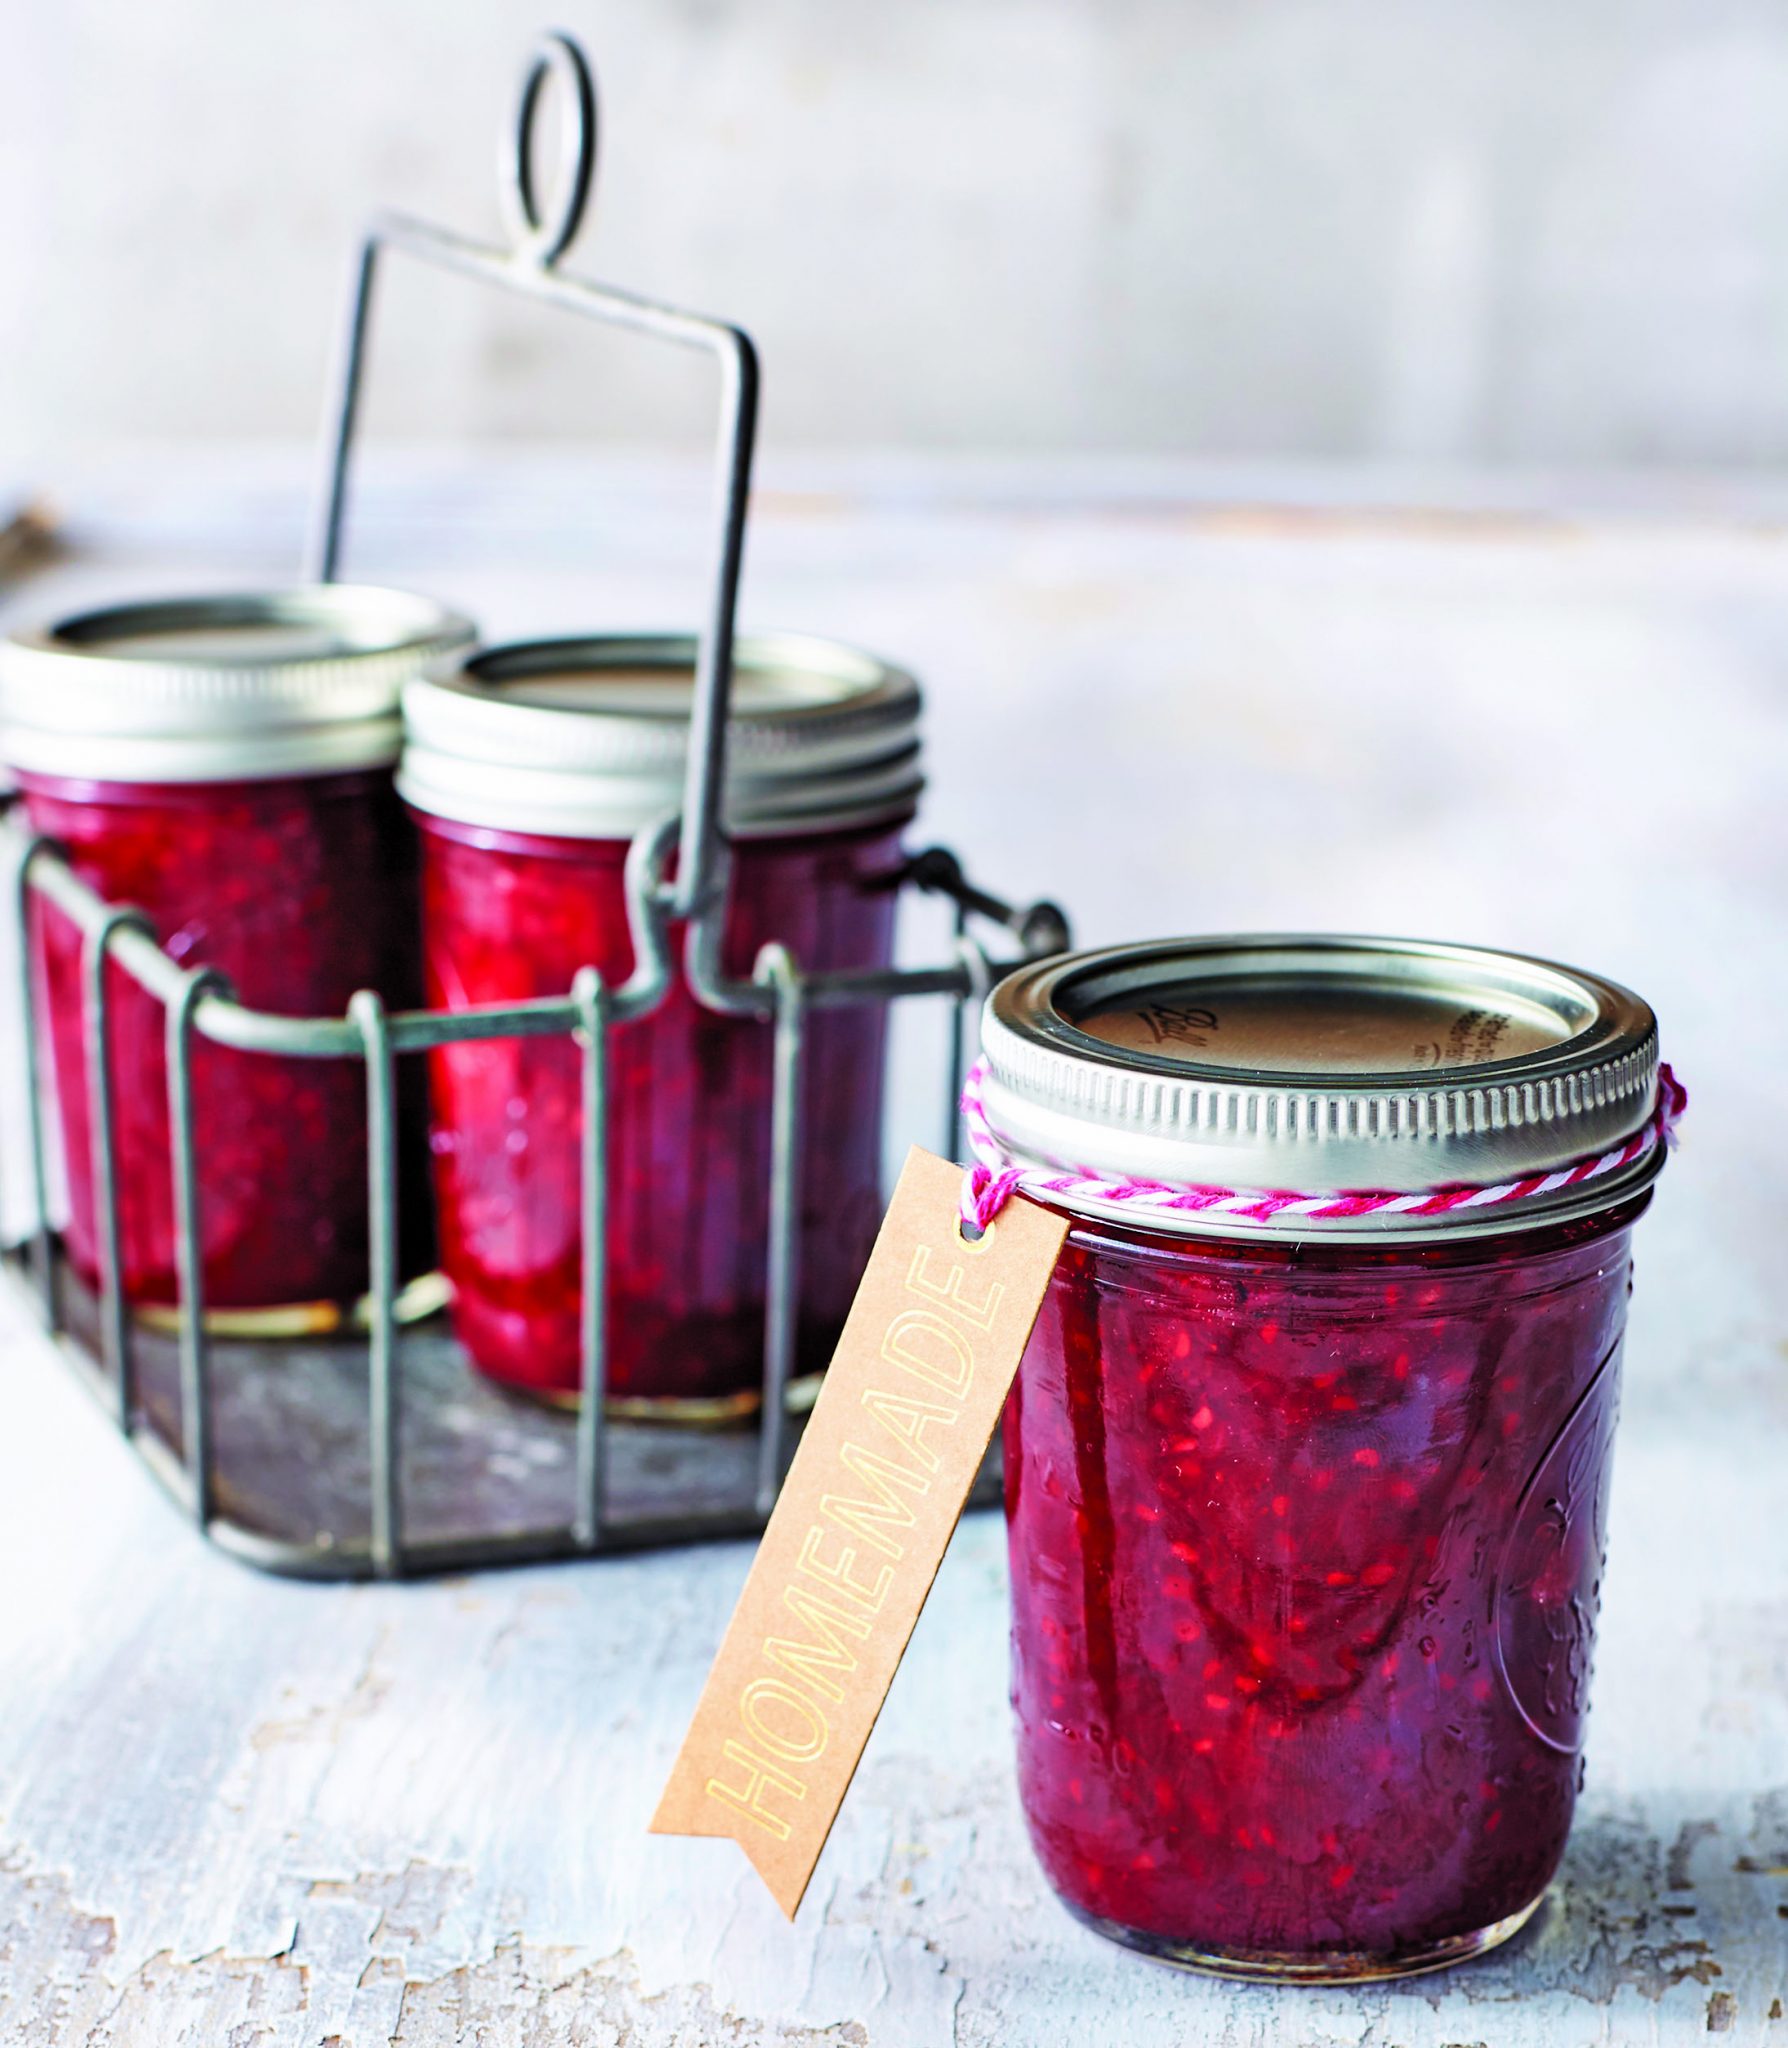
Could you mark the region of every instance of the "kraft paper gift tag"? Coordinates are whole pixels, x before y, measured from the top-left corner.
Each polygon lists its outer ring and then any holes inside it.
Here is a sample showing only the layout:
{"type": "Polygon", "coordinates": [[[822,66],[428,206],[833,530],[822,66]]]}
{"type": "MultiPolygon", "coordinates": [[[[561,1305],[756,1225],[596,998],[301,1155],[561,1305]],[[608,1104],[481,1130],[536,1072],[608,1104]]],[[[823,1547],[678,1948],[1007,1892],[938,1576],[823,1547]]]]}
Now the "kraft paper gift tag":
{"type": "Polygon", "coordinates": [[[1067,1219],[1015,1197],[977,1242],[963,1238],[958,1209],[963,1169],[914,1147],[908,1156],[828,1373],[653,1821],[652,1832],[734,1838],[791,1919],[805,1891],[997,1423],[1068,1228],[1067,1219]]]}

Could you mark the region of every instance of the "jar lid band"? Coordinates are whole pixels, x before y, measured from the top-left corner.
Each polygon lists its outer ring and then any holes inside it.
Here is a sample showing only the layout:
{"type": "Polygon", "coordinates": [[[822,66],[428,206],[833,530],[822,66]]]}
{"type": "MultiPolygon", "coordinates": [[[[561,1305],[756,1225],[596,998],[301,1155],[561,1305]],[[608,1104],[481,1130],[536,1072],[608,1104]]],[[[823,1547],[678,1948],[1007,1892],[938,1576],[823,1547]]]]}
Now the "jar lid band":
{"type": "Polygon", "coordinates": [[[68,616],[42,628],[17,632],[0,645],[0,759],[25,772],[113,781],[170,783],[257,779],[389,764],[399,746],[398,700],[403,684],[432,661],[458,654],[474,637],[470,622],[419,595],[371,586],[322,584],[283,590],[153,599],[68,616]]]}
{"type": "Polygon", "coordinates": [[[1243,1190],[1102,1176],[1088,1171],[1023,1166],[1007,1152],[989,1125],[982,1097],[989,1063],[982,1058],[970,1069],[960,1102],[973,1163],[964,1173],[960,1211],[964,1225],[982,1234],[1016,1193],[1048,1198],[1067,1208],[1122,1209],[1125,1215],[1173,1225],[1195,1216],[1217,1226],[1282,1222],[1321,1223],[1340,1220],[1484,1217],[1487,1211],[1573,1189],[1622,1173],[1625,1191],[1634,1191],[1628,1169],[1650,1162],[1654,1173],[1688,1104],[1687,1091],[1667,1062],[1659,1064],[1656,1106],[1642,1129],[1616,1147],[1542,1174],[1494,1184],[1418,1191],[1362,1190],[1318,1192],[1243,1190]]]}
{"type": "MultiPolygon", "coordinates": [[[[678,812],[683,801],[694,690],[695,643],[686,635],[618,634],[506,644],[481,650],[453,673],[431,672],[404,691],[405,744],[398,786],[420,812],[469,825],[575,838],[621,839],[678,812]]],[[[728,828],[747,835],[826,830],[909,813],[923,786],[919,736],[920,693],[911,676],[855,649],[808,635],[743,635],[734,644],[725,812],[728,828]]]]}
{"type": "Polygon", "coordinates": [[[1653,1122],[1673,1092],[1660,1083],[1656,1018],[1636,995],[1605,978],[1528,956],[1438,942],[1341,936],[1264,934],[1167,941],[1062,957],[1021,968],[992,991],[982,1019],[982,1063],[969,1105],[989,1190],[1002,1175],[1045,1176],[1054,1200],[1110,1219],[1147,1212],[1154,1228],[1213,1235],[1377,1239],[1479,1234],[1591,1214],[1645,1185],[1661,1163],[1653,1122]]]}

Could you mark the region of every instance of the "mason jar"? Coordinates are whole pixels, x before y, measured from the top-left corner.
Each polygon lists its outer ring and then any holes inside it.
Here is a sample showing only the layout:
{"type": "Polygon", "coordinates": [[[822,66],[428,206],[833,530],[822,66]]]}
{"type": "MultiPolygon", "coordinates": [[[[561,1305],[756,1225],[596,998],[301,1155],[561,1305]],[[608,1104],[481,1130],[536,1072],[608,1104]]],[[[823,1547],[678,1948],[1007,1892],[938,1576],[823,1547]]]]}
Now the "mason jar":
{"type": "Polygon", "coordinates": [[[1023,1192],[1070,1215],[1071,1227],[1004,1419],[1013,1616],[1012,1673],[1022,1804],[1043,1870],[1069,1909],[1103,1934],[1167,1961],[1240,1976],[1335,1981],[1434,1969],[1504,1941],[1530,1917],[1558,1866],[1578,1788],[1634,1227],[1662,1157],[1657,1032],[1646,1004],[1600,976],[1508,954],[1400,941],[1260,937],[1121,947],[1020,970],[990,997],[971,1108],[983,1160],[1024,1170],[1023,1192]]]}
{"type": "MultiPolygon", "coordinates": [[[[430,1004],[447,1009],[563,994],[586,965],[617,987],[636,962],[623,875],[631,839],[679,812],[688,744],[694,649],[687,638],[643,636],[522,643],[478,653],[458,675],[415,681],[404,694],[408,736],[400,784],[421,825],[426,983],[430,1004]]],[[[615,1402],[699,1419],[749,1411],[762,1381],[771,1164],[772,1032],[769,1022],[706,1008],[684,977],[682,928],[671,926],[671,983],[656,1008],[610,1033],[607,1388],[615,1402]]],[[[760,948],[778,941],[807,972],[888,967],[905,856],[901,840],[920,794],[918,689],[909,676],[848,648],[800,636],[742,638],[735,649],[725,820],[734,844],[720,961],[728,976],[749,977],[760,948]]],[[[457,1333],[486,1374],[545,1395],[572,1398],[580,1382],[581,1056],[567,1037],[451,1043],[430,1053],[438,1222],[457,1333]]],[[[815,1009],[806,1028],[796,1371],[818,1371],[829,1359],[879,1222],[884,1006],[815,1009]]]]}
{"type": "MultiPolygon", "coordinates": [[[[176,962],[218,971],[245,1006],[292,1016],[340,1016],[357,989],[375,989],[395,1008],[420,999],[413,836],[393,788],[400,686],[427,661],[470,643],[471,626],[425,599],[390,590],[342,585],[120,605],[12,636],[0,653],[0,757],[13,772],[31,828],[55,841],[75,874],[104,898],[141,909],[176,962]]],[[[232,1050],[193,1034],[192,1066],[202,1280],[207,1309],[244,1327],[328,1326],[368,1285],[364,1072],[353,1061],[280,1058],[232,1050]]],[[[163,1005],[114,962],[108,966],[122,1293],[151,1310],[177,1300],[163,1005]]],[[[42,1027],[49,1037],[68,1192],[65,1248],[78,1275],[94,1284],[98,1268],[80,931],[62,911],[32,899],[42,1027]]],[[[410,1268],[425,1262],[426,1245],[410,1244],[410,1268]]],[[[404,1206],[426,1226],[426,1201],[404,1206]]]]}

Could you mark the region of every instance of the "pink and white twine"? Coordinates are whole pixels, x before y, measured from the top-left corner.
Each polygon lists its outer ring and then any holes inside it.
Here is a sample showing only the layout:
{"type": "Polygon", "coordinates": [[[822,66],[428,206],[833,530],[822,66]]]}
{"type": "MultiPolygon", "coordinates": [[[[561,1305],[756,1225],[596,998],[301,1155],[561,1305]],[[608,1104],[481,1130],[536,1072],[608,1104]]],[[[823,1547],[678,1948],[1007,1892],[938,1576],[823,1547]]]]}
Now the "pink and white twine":
{"type": "Polygon", "coordinates": [[[982,1058],[968,1074],[961,1102],[972,1161],[964,1176],[960,1207],[964,1224],[984,1231],[1015,1192],[1118,1206],[1141,1213],[1203,1213],[1253,1222],[1288,1216],[1334,1219],[1389,1213],[1423,1216],[1495,1206],[1578,1185],[1617,1171],[1673,1139],[1675,1127],[1687,1105],[1687,1093],[1668,1064],[1660,1065],[1656,1107],[1645,1125],[1617,1147],[1545,1173],[1490,1185],[1461,1185],[1415,1192],[1361,1190],[1318,1193],[1233,1189],[1099,1175],[1086,1168],[1020,1167],[1005,1151],[986,1118],[983,1095],[989,1064],[982,1058]]]}

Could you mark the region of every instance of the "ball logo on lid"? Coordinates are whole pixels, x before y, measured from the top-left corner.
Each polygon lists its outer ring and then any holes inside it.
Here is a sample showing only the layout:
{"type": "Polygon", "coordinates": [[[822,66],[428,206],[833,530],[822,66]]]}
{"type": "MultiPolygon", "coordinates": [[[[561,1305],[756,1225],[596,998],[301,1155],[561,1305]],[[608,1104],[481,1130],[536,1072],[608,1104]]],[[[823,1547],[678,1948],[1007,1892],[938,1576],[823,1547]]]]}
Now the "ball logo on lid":
{"type": "Polygon", "coordinates": [[[1142,1049],[1183,1050],[1192,1054],[1217,1051],[1220,1020],[1215,1012],[1207,1006],[1163,1000],[1150,1002],[1134,1009],[1120,1010],[1086,1020],[1086,1030],[1108,1043],[1142,1049]]]}
{"type": "Polygon", "coordinates": [[[1351,982],[1340,985],[1159,992],[1144,1001],[1093,1010],[1074,1019],[1080,1029],[1105,1044],[1200,1064],[1269,1071],[1385,1075],[1483,1065],[1556,1046],[1569,1036],[1574,1022],[1544,1008],[1463,1003],[1449,989],[1378,988],[1351,982]]]}

